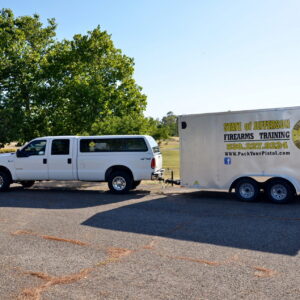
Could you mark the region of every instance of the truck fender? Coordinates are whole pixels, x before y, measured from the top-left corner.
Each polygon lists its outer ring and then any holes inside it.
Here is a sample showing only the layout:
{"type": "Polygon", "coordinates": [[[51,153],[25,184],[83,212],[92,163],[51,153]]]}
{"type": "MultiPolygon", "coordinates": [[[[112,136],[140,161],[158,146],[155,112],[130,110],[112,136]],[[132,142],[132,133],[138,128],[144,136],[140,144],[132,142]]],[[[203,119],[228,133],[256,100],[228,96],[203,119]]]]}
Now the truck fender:
{"type": "Polygon", "coordinates": [[[134,177],[132,171],[127,167],[123,165],[115,165],[110,167],[106,170],[105,175],[105,181],[107,181],[109,177],[113,172],[118,171],[124,171],[129,173],[134,180],[134,177]]]}

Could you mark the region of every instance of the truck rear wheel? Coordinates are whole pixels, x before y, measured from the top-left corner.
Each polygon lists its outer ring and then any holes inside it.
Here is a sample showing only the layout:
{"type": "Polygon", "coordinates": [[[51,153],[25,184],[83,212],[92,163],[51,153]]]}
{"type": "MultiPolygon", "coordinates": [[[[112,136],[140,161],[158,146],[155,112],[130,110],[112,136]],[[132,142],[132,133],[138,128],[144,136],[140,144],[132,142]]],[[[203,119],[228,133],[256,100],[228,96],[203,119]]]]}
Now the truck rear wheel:
{"type": "Polygon", "coordinates": [[[36,181],[22,181],[20,182],[24,189],[25,188],[29,188],[33,186],[35,182],[36,181]]]}
{"type": "Polygon", "coordinates": [[[258,183],[254,180],[250,178],[246,178],[239,180],[235,186],[235,193],[238,198],[243,201],[248,202],[253,202],[257,199],[259,191],[259,187],[258,183]]]}
{"type": "Polygon", "coordinates": [[[8,190],[9,187],[11,182],[9,174],[5,173],[7,172],[0,171],[0,192],[8,190]]]}
{"type": "Polygon", "coordinates": [[[293,188],[290,183],[284,180],[278,179],[274,179],[276,180],[272,180],[267,184],[266,191],[269,200],[275,203],[281,204],[290,202],[293,198],[295,194],[293,188]]]}
{"type": "Polygon", "coordinates": [[[121,194],[128,193],[129,191],[132,187],[133,182],[132,178],[129,173],[128,173],[124,171],[115,171],[109,176],[108,181],[108,185],[111,192],[117,194],[121,194]]]}

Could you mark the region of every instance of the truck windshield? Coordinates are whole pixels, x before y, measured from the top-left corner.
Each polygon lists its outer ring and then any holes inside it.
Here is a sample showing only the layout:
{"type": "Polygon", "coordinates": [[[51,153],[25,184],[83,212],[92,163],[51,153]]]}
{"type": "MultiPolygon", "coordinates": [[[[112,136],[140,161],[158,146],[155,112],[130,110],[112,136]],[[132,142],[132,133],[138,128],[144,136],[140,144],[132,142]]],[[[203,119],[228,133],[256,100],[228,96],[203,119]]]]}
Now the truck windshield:
{"type": "Polygon", "coordinates": [[[150,136],[148,137],[148,141],[154,153],[160,153],[160,149],[156,141],[150,136]]]}

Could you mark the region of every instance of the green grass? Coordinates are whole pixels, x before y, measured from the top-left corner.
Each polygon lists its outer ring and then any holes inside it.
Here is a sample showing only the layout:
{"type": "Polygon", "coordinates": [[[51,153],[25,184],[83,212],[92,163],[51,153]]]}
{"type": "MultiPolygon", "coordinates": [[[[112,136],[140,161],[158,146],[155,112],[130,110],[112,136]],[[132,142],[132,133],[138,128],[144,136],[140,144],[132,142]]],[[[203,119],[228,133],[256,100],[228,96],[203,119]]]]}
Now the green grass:
{"type": "Polygon", "coordinates": [[[16,152],[16,149],[4,148],[2,149],[0,149],[0,153],[7,153],[16,152]]]}
{"type": "Polygon", "coordinates": [[[163,156],[163,168],[166,169],[164,178],[170,178],[171,176],[171,170],[175,171],[174,172],[174,179],[179,179],[180,177],[180,160],[179,143],[179,139],[177,138],[172,138],[168,140],[163,142],[162,142],[160,146],[161,152],[163,156]],[[167,169],[172,169],[170,170],[167,169]]]}

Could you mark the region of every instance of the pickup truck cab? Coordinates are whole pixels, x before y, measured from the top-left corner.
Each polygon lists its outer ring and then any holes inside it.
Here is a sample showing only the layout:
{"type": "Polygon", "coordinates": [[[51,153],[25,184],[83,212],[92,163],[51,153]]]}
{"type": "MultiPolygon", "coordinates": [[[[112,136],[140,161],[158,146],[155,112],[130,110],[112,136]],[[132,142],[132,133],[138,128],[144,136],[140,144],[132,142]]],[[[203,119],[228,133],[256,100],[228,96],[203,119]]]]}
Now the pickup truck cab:
{"type": "Polygon", "coordinates": [[[115,193],[124,193],[137,187],[142,180],[149,180],[163,176],[162,161],[162,156],[156,142],[151,136],[141,135],[120,135],[116,136],[53,136],[37,138],[31,141],[16,152],[17,153],[0,154],[0,191],[6,191],[12,182],[20,183],[25,187],[29,187],[33,185],[35,181],[53,180],[88,181],[108,182],[109,189],[115,193]]]}

